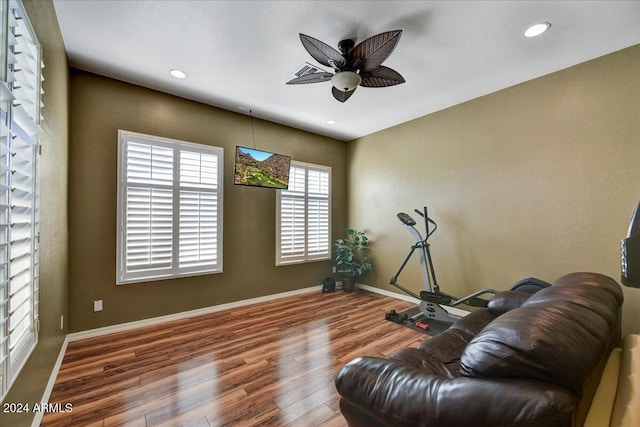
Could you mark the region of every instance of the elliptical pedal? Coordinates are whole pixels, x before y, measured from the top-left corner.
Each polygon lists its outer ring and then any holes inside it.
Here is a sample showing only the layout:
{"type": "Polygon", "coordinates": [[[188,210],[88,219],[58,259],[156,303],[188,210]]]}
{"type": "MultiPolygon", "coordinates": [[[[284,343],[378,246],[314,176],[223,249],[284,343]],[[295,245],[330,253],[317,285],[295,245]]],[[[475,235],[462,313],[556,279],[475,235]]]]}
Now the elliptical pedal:
{"type": "Polygon", "coordinates": [[[475,297],[477,298],[472,298],[468,299],[465,303],[466,304],[473,307],[487,307],[489,300],[483,299],[484,298],[479,298],[475,297]]]}
{"type": "Polygon", "coordinates": [[[387,320],[392,321],[392,322],[401,324],[409,319],[407,314],[405,313],[399,313],[392,309],[391,311],[385,314],[386,321],[387,320]]]}

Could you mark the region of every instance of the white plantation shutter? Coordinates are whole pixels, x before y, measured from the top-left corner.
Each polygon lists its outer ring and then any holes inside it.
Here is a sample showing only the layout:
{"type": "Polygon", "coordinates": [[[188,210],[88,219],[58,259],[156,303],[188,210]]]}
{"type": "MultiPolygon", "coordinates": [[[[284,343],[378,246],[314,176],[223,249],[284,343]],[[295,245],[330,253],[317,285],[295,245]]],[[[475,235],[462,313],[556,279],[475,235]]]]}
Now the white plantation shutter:
{"type": "Polygon", "coordinates": [[[20,2],[0,0],[0,27],[2,31],[2,57],[8,59],[0,74],[0,304],[0,397],[4,397],[37,343],[39,322],[38,310],[39,284],[39,147],[38,143],[41,102],[41,70],[42,66],[40,47],[20,2]]]}
{"type": "Polygon", "coordinates": [[[329,174],[325,171],[309,169],[308,174],[307,225],[308,256],[312,257],[328,257],[330,254],[329,231],[329,174]]]}
{"type": "Polygon", "coordinates": [[[122,284],[217,272],[222,272],[222,210],[221,206],[223,149],[219,148],[156,137],[119,130],[119,163],[118,228],[117,283],[122,284]]]}
{"type": "Polygon", "coordinates": [[[277,198],[277,220],[276,265],[280,265],[328,259],[331,257],[330,236],[330,188],[331,168],[292,161],[290,169],[289,186],[288,190],[279,190],[277,198]]]}
{"type": "Polygon", "coordinates": [[[181,268],[197,268],[216,264],[218,257],[218,218],[219,214],[218,201],[218,156],[204,153],[189,151],[181,151],[180,162],[180,213],[179,234],[180,247],[179,264],[181,268]]]}
{"type": "Polygon", "coordinates": [[[124,186],[126,204],[125,247],[125,263],[129,272],[142,271],[142,275],[148,275],[155,271],[160,274],[172,266],[173,182],[173,148],[157,146],[129,141],[126,148],[126,182],[124,186]]]}
{"type": "Polygon", "coordinates": [[[280,190],[280,207],[279,211],[280,215],[280,237],[279,252],[281,261],[292,260],[303,258],[305,254],[305,216],[306,172],[304,168],[292,166],[290,167],[289,186],[288,190],[280,190]]]}

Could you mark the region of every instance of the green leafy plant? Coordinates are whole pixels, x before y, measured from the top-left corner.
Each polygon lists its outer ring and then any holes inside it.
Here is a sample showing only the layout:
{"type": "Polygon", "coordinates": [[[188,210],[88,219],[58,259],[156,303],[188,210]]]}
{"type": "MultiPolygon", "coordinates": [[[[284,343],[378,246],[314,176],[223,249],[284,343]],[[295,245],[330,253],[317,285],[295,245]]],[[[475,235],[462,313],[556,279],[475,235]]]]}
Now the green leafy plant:
{"type": "Polygon", "coordinates": [[[348,239],[337,239],[335,243],[336,257],[336,271],[343,274],[347,277],[351,277],[355,278],[372,270],[372,265],[366,254],[368,250],[368,239],[363,231],[352,229],[347,229],[348,239]]]}

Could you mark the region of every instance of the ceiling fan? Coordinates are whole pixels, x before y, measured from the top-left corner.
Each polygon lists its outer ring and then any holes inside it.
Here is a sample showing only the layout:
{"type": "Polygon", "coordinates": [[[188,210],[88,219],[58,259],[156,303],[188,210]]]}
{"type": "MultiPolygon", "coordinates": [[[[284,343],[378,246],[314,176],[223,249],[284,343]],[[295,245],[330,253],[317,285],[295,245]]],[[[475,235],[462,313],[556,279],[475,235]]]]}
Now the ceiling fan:
{"type": "Polygon", "coordinates": [[[316,39],[300,33],[300,38],[303,46],[312,57],[321,64],[335,69],[335,74],[327,72],[315,72],[297,77],[287,82],[287,84],[305,84],[331,81],[333,97],[341,102],[345,102],[355,91],[358,85],[365,87],[383,87],[396,85],[406,82],[399,73],[392,69],[381,65],[390,55],[399,41],[402,30],[394,30],[375,35],[356,45],[354,41],[350,39],[341,40],[338,44],[339,51],[316,39]]]}

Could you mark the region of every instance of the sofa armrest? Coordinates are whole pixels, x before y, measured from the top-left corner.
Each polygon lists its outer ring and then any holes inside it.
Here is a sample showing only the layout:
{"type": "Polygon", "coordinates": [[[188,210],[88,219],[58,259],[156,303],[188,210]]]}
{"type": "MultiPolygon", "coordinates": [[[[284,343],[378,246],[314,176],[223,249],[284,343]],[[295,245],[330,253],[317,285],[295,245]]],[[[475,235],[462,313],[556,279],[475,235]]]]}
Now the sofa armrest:
{"type": "Polygon", "coordinates": [[[488,310],[493,314],[497,316],[519,307],[533,295],[530,293],[515,291],[503,291],[497,293],[492,297],[487,306],[488,310]]]}
{"type": "Polygon", "coordinates": [[[343,399],[341,406],[343,414],[351,426],[368,425],[413,426],[461,426],[472,425],[476,427],[503,425],[548,427],[571,426],[577,397],[566,389],[536,380],[501,378],[446,378],[399,362],[376,358],[362,357],[354,360],[343,367],[336,376],[336,386],[343,399]]]}

